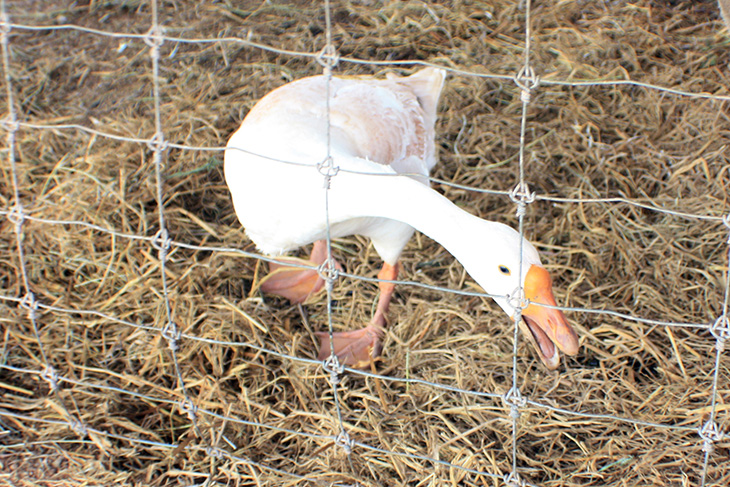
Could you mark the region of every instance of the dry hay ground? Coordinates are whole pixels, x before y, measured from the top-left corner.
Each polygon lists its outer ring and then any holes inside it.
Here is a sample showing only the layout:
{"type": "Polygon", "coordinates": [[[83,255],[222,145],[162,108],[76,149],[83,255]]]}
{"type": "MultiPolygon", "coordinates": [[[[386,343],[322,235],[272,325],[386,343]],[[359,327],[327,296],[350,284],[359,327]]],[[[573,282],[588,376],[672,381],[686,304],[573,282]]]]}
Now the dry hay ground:
{"type": "MultiPolygon", "coordinates": [[[[501,480],[432,462],[430,458],[498,476],[511,471],[511,419],[501,401],[421,384],[348,375],[340,387],[342,416],[352,439],[394,454],[356,447],[348,458],[329,438],[339,432],[331,388],[321,368],[252,349],[246,343],[298,357],[313,358],[314,332],[327,326],[324,300],[305,305],[308,320],[286,302],[250,291],[261,262],[232,253],[172,248],[166,270],[174,319],[188,336],[236,343],[219,345],[182,338],[176,355],[186,390],[199,411],[197,432],[175,402],[183,400],[171,354],[159,332],[88,314],[39,309],[40,348],[25,310],[11,299],[25,295],[11,219],[1,219],[2,336],[0,378],[0,484],[17,485],[145,484],[277,485],[501,485],[501,480]],[[45,365],[42,353],[64,379],[56,395],[38,374],[45,365]],[[79,435],[66,425],[65,408],[88,427],[105,433],[79,435]],[[206,454],[208,444],[278,471],[206,454]]],[[[555,372],[545,371],[527,343],[519,345],[518,382],[524,395],[549,406],[688,428],[677,430],[567,414],[528,404],[519,418],[517,463],[524,478],[537,485],[699,485],[704,452],[696,430],[709,414],[716,340],[707,331],[653,326],[609,315],[569,312],[582,340],[581,352],[555,372]]],[[[618,197],[683,212],[717,217],[728,213],[727,102],[686,97],[635,86],[566,86],[542,83],[529,108],[527,179],[538,195],[571,198],[618,197]]],[[[637,317],[683,323],[712,323],[721,313],[727,268],[727,230],[721,222],[678,217],[626,204],[539,201],[529,206],[525,229],[553,273],[558,301],[565,306],[616,311],[637,317]]],[[[533,63],[543,80],[635,80],[697,93],[728,94],[728,39],[713,1],[566,1],[535,4],[533,63]]],[[[149,140],[154,132],[151,60],[143,39],[114,38],[68,30],[14,30],[10,36],[12,88],[20,121],[30,124],[77,124],[112,134],[149,140]]],[[[22,205],[30,217],[84,222],[123,233],[152,237],[159,229],[153,154],[148,146],[67,129],[43,130],[22,126],[15,145],[22,205]]],[[[379,61],[421,60],[469,72],[514,75],[523,61],[524,16],[515,3],[333,1],[334,41],[342,56],[379,61]]],[[[160,330],[166,323],[158,251],[148,242],[83,227],[26,220],[22,227],[28,280],[40,303],[70,310],[89,310],[160,330]]],[[[394,301],[380,373],[391,378],[417,378],[467,390],[504,394],[511,383],[512,325],[490,300],[401,285],[394,301]]],[[[193,146],[222,147],[252,105],[274,86],[322,71],[315,60],[231,43],[195,44],[165,42],[161,48],[161,113],[166,141],[193,146]]],[[[437,127],[441,163],[434,177],[459,184],[504,192],[516,184],[521,106],[518,89],[509,81],[450,74],[437,127]]],[[[268,46],[313,53],[324,45],[324,15],[320,2],[200,2],[160,1],[161,22],[169,36],[188,38],[242,37],[268,46]]],[[[254,250],[236,220],[222,176],[222,153],[169,149],[165,155],[163,204],[171,239],[187,244],[254,250]]],[[[144,33],[150,26],[150,5],[140,1],[25,1],[8,2],[11,20],[26,25],[73,24],[111,32],[144,33]]],[[[403,256],[403,279],[461,290],[475,289],[462,267],[438,245],[419,234],[403,256]]],[[[341,278],[334,291],[334,326],[349,329],[368,320],[377,293],[375,284],[341,278]]],[[[514,204],[507,197],[436,185],[449,199],[485,218],[516,224],[514,204]]],[[[374,277],[380,263],[367,240],[352,238],[336,242],[336,255],[350,273],[374,277]]],[[[730,484],[727,440],[717,443],[710,458],[707,486],[730,484]]],[[[717,423],[728,432],[728,360],[725,352],[719,373],[717,423]]],[[[336,73],[383,75],[386,71],[410,72],[411,66],[340,63],[336,73]]],[[[1,183],[4,215],[14,205],[10,167],[4,151],[1,183]]]]}

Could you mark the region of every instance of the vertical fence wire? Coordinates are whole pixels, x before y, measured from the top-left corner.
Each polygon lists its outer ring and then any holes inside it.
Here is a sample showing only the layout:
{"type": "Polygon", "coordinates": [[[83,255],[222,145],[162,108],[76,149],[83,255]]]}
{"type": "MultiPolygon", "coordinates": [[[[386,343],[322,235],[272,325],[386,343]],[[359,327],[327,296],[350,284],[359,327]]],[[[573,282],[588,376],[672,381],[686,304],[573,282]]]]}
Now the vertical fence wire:
{"type": "Polygon", "coordinates": [[[326,309],[330,350],[330,356],[323,361],[323,369],[329,374],[328,378],[331,386],[336,415],[338,430],[335,442],[345,453],[352,471],[351,453],[354,444],[345,427],[339,389],[344,368],[335,353],[334,340],[333,313],[333,290],[334,284],[339,274],[332,256],[332,243],[329,204],[329,199],[331,180],[339,170],[331,154],[331,118],[332,72],[338,62],[337,51],[332,40],[332,25],[330,0],[325,0],[324,4],[326,44],[317,58],[323,69],[323,74],[326,80],[325,86],[326,136],[326,152],[325,159],[317,167],[323,178],[323,190],[326,230],[326,259],[319,269],[319,274],[325,280],[326,296],[326,309]]]}
{"type": "Polygon", "coordinates": [[[519,262],[518,269],[519,287],[515,291],[511,301],[514,306],[513,326],[512,375],[511,388],[505,396],[504,401],[509,406],[512,430],[511,435],[511,472],[505,476],[505,483],[509,486],[520,486],[525,484],[519,473],[517,460],[518,452],[518,436],[520,409],[526,405],[526,399],[522,396],[518,383],[518,356],[519,334],[523,311],[527,305],[522,281],[524,262],[523,251],[525,235],[525,217],[528,204],[534,201],[534,194],[530,194],[525,175],[526,157],[526,141],[527,119],[531,92],[537,85],[532,67],[530,63],[531,43],[531,0],[525,0],[523,5],[525,10],[525,37],[524,62],[523,66],[514,79],[515,83],[520,90],[520,98],[522,106],[520,123],[518,165],[518,182],[510,194],[511,199],[517,206],[516,214],[518,218],[519,246],[519,262]]]}
{"type": "Polygon", "coordinates": [[[700,486],[705,487],[710,458],[714,450],[714,444],[726,437],[726,432],[722,431],[716,421],[718,394],[718,387],[722,355],[725,349],[726,342],[730,337],[730,316],[728,312],[730,304],[730,213],[723,218],[723,223],[727,230],[727,249],[724,255],[726,259],[725,285],[723,302],[721,306],[721,314],[709,329],[716,342],[715,347],[714,367],[712,379],[712,388],[710,402],[710,414],[708,419],[698,430],[703,443],[701,448],[704,453],[702,463],[701,481],[700,486]]]}
{"type": "Polygon", "coordinates": [[[24,243],[25,238],[23,226],[26,218],[21,195],[19,170],[16,158],[16,135],[19,128],[18,115],[16,111],[10,59],[10,40],[11,24],[5,0],[0,0],[0,41],[2,52],[2,62],[4,73],[7,114],[2,124],[7,132],[6,136],[7,146],[7,158],[11,173],[13,206],[8,218],[13,224],[15,238],[18,266],[21,276],[24,295],[19,304],[27,311],[27,318],[31,325],[43,368],[40,377],[49,384],[49,394],[60,408],[65,420],[73,431],[81,437],[85,437],[88,433],[81,418],[76,418],[72,415],[60,393],[59,374],[51,363],[40,335],[38,310],[39,302],[32,289],[31,281],[28,273],[27,260],[24,243]]]}
{"type": "Polygon", "coordinates": [[[157,249],[165,312],[165,324],[160,330],[161,336],[166,340],[174,366],[175,376],[183,398],[179,405],[181,409],[188,417],[196,436],[202,439],[202,435],[198,426],[196,405],[189,396],[181,370],[177,354],[181,332],[180,327],[174,320],[167,275],[168,254],[171,247],[171,240],[166,224],[165,213],[163,163],[164,154],[167,150],[167,145],[165,140],[161,115],[160,65],[160,49],[164,41],[163,31],[159,21],[157,0],[150,0],[152,25],[144,39],[150,50],[152,77],[154,121],[155,132],[148,145],[152,151],[155,171],[155,186],[158,211],[158,219],[159,229],[153,240],[153,246],[157,249]]]}

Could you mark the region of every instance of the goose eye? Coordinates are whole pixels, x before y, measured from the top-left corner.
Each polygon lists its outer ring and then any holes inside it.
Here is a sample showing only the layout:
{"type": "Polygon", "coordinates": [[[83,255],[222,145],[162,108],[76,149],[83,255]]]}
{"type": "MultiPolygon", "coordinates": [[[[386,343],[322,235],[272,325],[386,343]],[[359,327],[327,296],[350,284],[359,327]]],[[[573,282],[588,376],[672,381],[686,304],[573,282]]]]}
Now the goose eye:
{"type": "Polygon", "coordinates": [[[498,266],[499,270],[502,274],[509,275],[511,274],[511,272],[509,268],[503,265],[498,266]]]}

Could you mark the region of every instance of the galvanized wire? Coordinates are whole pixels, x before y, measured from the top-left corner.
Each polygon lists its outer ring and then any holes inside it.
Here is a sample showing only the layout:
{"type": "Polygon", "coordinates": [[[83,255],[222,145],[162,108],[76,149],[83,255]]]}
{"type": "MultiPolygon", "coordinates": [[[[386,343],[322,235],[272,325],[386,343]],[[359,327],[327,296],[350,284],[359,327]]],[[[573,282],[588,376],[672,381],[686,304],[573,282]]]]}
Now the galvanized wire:
{"type": "MultiPolygon", "coordinates": [[[[564,306],[553,306],[545,304],[534,303],[538,306],[574,313],[581,313],[597,315],[603,315],[652,326],[660,326],[678,328],[689,328],[711,330],[713,323],[674,322],[637,316],[609,309],[600,309],[564,306]]],[[[238,256],[289,267],[313,270],[319,270],[319,267],[282,260],[254,252],[246,251],[239,248],[192,244],[169,239],[167,242],[170,247],[203,252],[234,254],[238,256]]],[[[147,242],[154,244],[156,240],[156,236],[146,236],[117,231],[83,221],[51,219],[25,215],[24,220],[49,225],[76,226],[100,232],[114,237],[147,242]]],[[[487,298],[508,298],[509,296],[457,289],[406,280],[390,280],[386,282],[457,295],[487,298]]],[[[370,283],[376,283],[385,282],[378,278],[338,271],[339,276],[370,283]]],[[[0,216],[12,218],[13,210],[0,210],[0,216]]]]}
{"type": "Polygon", "coordinates": [[[726,343],[730,336],[730,316],[729,312],[730,302],[730,213],[722,220],[728,231],[726,259],[727,258],[724,295],[721,314],[713,324],[710,330],[716,341],[711,395],[710,402],[710,415],[708,420],[699,427],[699,435],[703,442],[704,457],[701,478],[701,487],[705,486],[710,457],[714,450],[714,444],[724,439],[728,433],[721,430],[716,421],[718,394],[718,386],[722,355],[725,350],[726,343]]]}
{"type": "Polygon", "coordinates": [[[344,365],[340,363],[335,351],[334,340],[333,311],[333,288],[339,274],[332,256],[332,243],[329,208],[331,180],[337,175],[339,168],[331,154],[331,120],[332,72],[338,62],[337,51],[332,40],[331,8],[329,0],[324,0],[325,22],[326,20],[325,33],[326,44],[316,58],[322,68],[325,79],[326,153],[323,161],[316,166],[323,178],[324,197],[326,258],[324,262],[318,269],[319,275],[325,282],[328,332],[330,351],[330,356],[322,361],[322,368],[327,373],[332,392],[338,426],[338,433],[335,439],[335,444],[345,452],[352,470],[351,456],[353,444],[344,423],[339,389],[341,381],[341,376],[345,371],[344,365]]]}
{"type": "MultiPolygon", "coordinates": [[[[37,376],[48,382],[53,398],[64,410],[65,420],[41,419],[0,409],[0,417],[24,421],[68,426],[82,436],[92,433],[123,441],[174,450],[182,449],[204,451],[214,459],[225,458],[296,478],[301,476],[230,454],[217,446],[216,441],[205,441],[196,421],[200,414],[222,421],[270,429],[315,440],[334,442],[349,452],[355,447],[386,455],[399,455],[492,478],[502,478],[507,485],[529,485],[520,477],[517,463],[518,441],[517,417],[522,409],[531,407],[597,421],[621,422],[648,428],[660,428],[683,432],[697,431],[702,442],[704,454],[700,485],[705,486],[708,467],[714,444],[726,436],[717,424],[718,382],[725,342],[730,336],[728,305],[730,293],[730,269],[727,273],[721,315],[714,323],[677,323],[632,316],[617,311],[563,307],[557,309],[579,313],[602,314],[654,326],[685,327],[709,331],[708,338],[716,341],[709,420],[697,427],[649,422],[627,417],[572,411],[523,397],[517,383],[517,353],[519,312],[515,316],[512,374],[512,387],[508,394],[467,390],[419,379],[391,377],[345,368],[334,367],[338,375],[344,372],[377,379],[436,388],[455,394],[475,397],[496,402],[501,400],[509,407],[512,420],[511,472],[502,475],[472,469],[421,455],[381,449],[350,438],[344,426],[337,379],[331,380],[339,431],[337,435],[324,435],[292,430],[220,414],[196,407],[188,394],[176,354],[179,339],[228,346],[242,346],[288,360],[314,364],[318,361],[293,356],[253,344],[208,339],[184,333],[175,322],[166,274],[169,250],[174,247],[192,250],[235,253],[248,258],[271,262],[275,259],[238,249],[197,245],[173,240],[167,230],[164,209],[164,155],[171,149],[195,151],[224,151],[224,147],[197,147],[165,141],[160,107],[159,49],[162,43],[235,43],[288,56],[304,57],[329,63],[333,60],[358,64],[398,66],[437,66],[423,61],[372,61],[337,56],[333,45],[329,0],[325,4],[327,25],[325,49],[319,53],[284,50],[238,38],[190,39],[164,35],[159,23],[156,0],[152,0],[152,28],[144,34],[110,32],[73,25],[28,26],[12,23],[7,15],[5,0],[0,1],[0,36],[8,113],[2,124],[6,132],[7,158],[13,185],[13,206],[0,211],[13,225],[16,236],[16,250],[24,293],[22,297],[0,295],[0,300],[16,304],[24,309],[34,332],[42,362],[36,370],[0,363],[0,369],[37,376]],[[19,121],[15,108],[9,53],[9,34],[12,29],[35,31],[68,30],[93,35],[142,40],[149,46],[152,65],[152,72],[155,134],[149,139],[121,136],[74,124],[44,124],[19,121]],[[35,130],[75,130],[116,140],[146,145],[152,150],[155,169],[159,230],[153,237],[121,232],[86,222],[38,218],[25,213],[20,195],[19,172],[15,157],[17,150],[15,136],[20,127],[35,130]],[[166,324],[136,323],[93,310],[65,308],[42,302],[35,297],[28,275],[26,253],[23,243],[23,227],[29,222],[47,225],[78,226],[117,237],[147,242],[158,250],[166,324]],[[92,318],[159,333],[168,341],[180,393],[178,400],[134,392],[100,383],[63,377],[55,370],[46,353],[39,331],[38,310],[92,318]],[[165,443],[97,430],[82,423],[71,414],[57,392],[62,383],[74,388],[111,391],[155,403],[183,406],[199,439],[206,446],[165,443]]],[[[530,0],[525,3],[526,24],[525,61],[522,72],[514,77],[481,73],[439,66],[456,75],[517,82],[523,102],[520,133],[518,186],[512,191],[489,191],[430,178],[434,182],[472,191],[511,196],[517,204],[520,235],[524,235],[525,206],[532,200],[571,203],[619,204],[630,205],[679,218],[724,222],[730,232],[730,216],[687,213],[627,198],[568,198],[530,193],[525,180],[526,150],[526,119],[531,93],[538,86],[530,64],[530,0]]],[[[695,93],[639,82],[623,80],[597,80],[577,81],[539,80],[544,85],[580,87],[633,86],[690,98],[729,101],[730,96],[695,93]]],[[[475,293],[404,281],[393,281],[400,284],[472,296],[495,297],[484,293],[475,293]]],[[[330,156],[329,132],[325,165],[319,166],[327,182],[339,170],[330,156]]],[[[328,320],[330,335],[332,331],[332,282],[336,276],[323,272],[327,278],[328,320]]],[[[328,105],[332,65],[325,64],[328,105]]],[[[375,283],[379,279],[340,273],[341,276],[375,283]]],[[[327,230],[327,258],[332,271],[331,238],[327,230]]],[[[730,239],[728,239],[727,263],[730,263],[730,239]]],[[[324,195],[328,203],[328,190],[324,195]]]]}
{"type": "Polygon", "coordinates": [[[25,214],[21,197],[19,171],[16,159],[16,134],[19,128],[18,115],[16,111],[13,84],[10,63],[10,44],[9,40],[12,27],[7,11],[5,0],[0,0],[0,44],[2,52],[2,63],[4,74],[6,102],[8,112],[2,124],[6,132],[7,148],[6,152],[12,184],[12,196],[13,206],[8,211],[7,218],[11,222],[15,237],[17,260],[17,268],[20,270],[24,295],[18,302],[19,306],[27,312],[26,316],[31,325],[42,363],[43,370],[40,376],[49,386],[49,401],[58,405],[65,420],[79,436],[86,437],[87,431],[82,422],[71,413],[64,400],[59,394],[58,379],[58,374],[50,359],[40,334],[38,311],[40,303],[33,290],[28,273],[28,266],[24,243],[24,230],[25,214]]]}
{"type": "MultiPolygon", "coordinates": [[[[652,90],[690,98],[730,101],[730,95],[720,95],[702,92],[693,92],[655,84],[623,79],[569,80],[553,80],[541,80],[543,85],[578,87],[610,87],[619,86],[647,88],[652,90]]],[[[451,67],[419,60],[393,60],[381,61],[369,59],[361,59],[343,56],[338,58],[339,62],[373,66],[428,67],[437,67],[455,75],[475,77],[509,82],[513,81],[514,76],[492,74],[451,67]]],[[[228,43],[240,45],[284,56],[315,59],[319,57],[320,53],[282,49],[238,37],[204,38],[188,38],[162,35],[163,42],[190,44],[221,44],[228,43]]],[[[124,39],[131,39],[144,40],[147,34],[116,32],[108,31],[70,24],[50,25],[29,25],[14,23],[12,28],[31,31],[58,31],[69,30],[93,35],[124,39]]]]}
{"type": "Polygon", "coordinates": [[[184,399],[180,405],[181,409],[186,412],[197,437],[202,439],[202,434],[197,424],[196,407],[188,393],[177,356],[178,342],[181,332],[179,325],[174,320],[167,276],[167,263],[170,246],[170,236],[166,225],[164,205],[164,194],[163,157],[167,147],[162,126],[161,109],[160,68],[160,48],[164,41],[158,17],[158,11],[157,0],[150,0],[152,24],[143,41],[148,45],[151,59],[153,95],[154,123],[155,131],[147,146],[153,151],[153,160],[155,172],[155,183],[159,228],[151,243],[158,251],[159,268],[163,294],[162,295],[165,312],[165,323],[158,328],[162,338],[166,340],[173,363],[178,386],[181,390],[184,399]]]}
{"type": "MultiPolygon", "coordinates": [[[[621,197],[565,197],[546,195],[535,195],[536,200],[559,203],[600,204],[622,204],[689,220],[698,220],[722,222],[724,215],[713,215],[678,211],[633,199],[621,197]]],[[[43,130],[74,130],[109,139],[131,143],[149,145],[155,141],[149,139],[125,136],[111,133],[77,124],[61,124],[22,122],[17,122],[18,127],[43,130]]],[[[283,160],[237,147],[195,146],[165,141],[165,146],[169,149],[177,149],[187,151],[210,152],[238,151],[271,161],[295,166],[312,167],[312,163],[283,160]]],[[[495,190],[460,184],[429,176],[428,181],[432,183],[476,193],[510,196],[512,190],[495,190]]],[[[386,174],[357,171],[342,167],[338,167],[336,171],[345,173],[366,175],[386,178],[407,176],[411,177],[426,178],[422,175],[413,173],[386,174]]]]}
{"type": "MultiPolygon", "coordinates": [[[[514,82],[520,90],[521,108],[518,162],[518,181],[510,196],[517,208],[516,213],[518,219],[519,245],[519,262],[517,275],[521,281],[523,275],[524,259],[523,251],[525,235],[525,218],[528,204],[535,201],[534,195],[530,191],[525,178],[527,117],[532,92],[538,85],[537,78],[530,63],[531,47],[531,0],[525,0],[524,4],[525,16],[525,36],[524,63],[519,73],[515,75],[514,82]]],[[[512,370],[512,383],[511,388],[505,396],[505,402],[510,408],[509,414],[512,425],[512,438],[511,451],[512,455],[511,470],[505,477],[504,482],[508,487],[520,487],[526,485],[518,470],[517,458],[518,454],[518,420],[520,416],[520,409],[525,406],[526,400],[522,395],[517,381],[518,373],[518,356],[519,332],[522,319],[522,311],[529,305],[521,282],[514,294],[513,337],[512,370]]]]}

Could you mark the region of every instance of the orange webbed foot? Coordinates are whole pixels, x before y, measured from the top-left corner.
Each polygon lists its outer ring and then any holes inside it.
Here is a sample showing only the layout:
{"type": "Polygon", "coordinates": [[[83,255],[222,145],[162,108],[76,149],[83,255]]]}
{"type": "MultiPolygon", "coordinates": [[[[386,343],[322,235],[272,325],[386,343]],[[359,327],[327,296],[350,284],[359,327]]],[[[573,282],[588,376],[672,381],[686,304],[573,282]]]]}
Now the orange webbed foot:
{"type": "MultiPolygon", "coordinates": [[[[292,267],[272,263],[270,266],[271,271],[260,283],[260,289],[265,293],[278,295],[288,299],[293,303],[302,303],[311,295],[317,292],[323,286],[323,281],[315,270],[292,267]]],[[[305,265],[317,265],[312,262],[307,260],[290,258],[284,258],[278,260],[305,265]]]]}
{"type": "MultiPolygon", "coordinates": [[[[280,296],[288,299],[293,303],[297,304],[305,302],[309,297],[324,287],[324,281],[316,270],[293,267],[274,263],[270,263],[270,273],[260,281],[260,288],[263,292],[280,296]]],[[[319,241],[315,243],[309,260],[288,257],[277,259],[283,262],[289,262],[297,264],[312,266],[320,266],[327,258],[326,242],[319,241]]],[[[343,270],[339,263],[335,262],[335,266],[339,271],[343,270]]]]}
{"type": "MultiPolygon", "coordinates": [[[[372,362],[379,357],[382,349],[381,340],[387,323],[386,318],[387,311],[394,291],[395,285],[391,282],[381,282],[379,286],[380,290],[376,311],[370,324],[364,328],[352,331],[333,333],[333,339],[334,351],[341,364],[354,368],[368,370],[372,362]]],[[[332,349],[328,332],[319,332],[315,334],[320,338],[319,360],[324,360],[331,355],[332,349]]],[[[392,265],[385,263],[378,275],[379,279],[389,281],[397,279],[399,268],[398,264],[392,265]]]]}
{"type": "MultiPolygon", "coordinates": [[[[344,332],[334,332],[333,337],[334,352],[341,364],[349,367],[361,369],[369,369],[371,362],[379,356],[381,351],[381,340],[383,333],[383,329],[371,324],[362,329],[344,332]]],[[[319,360],[324,360],[331,355],[332,348],[330,342],[329,333],[325,332],[317,332],[316,335],[320,338],[319,360]]]]}

